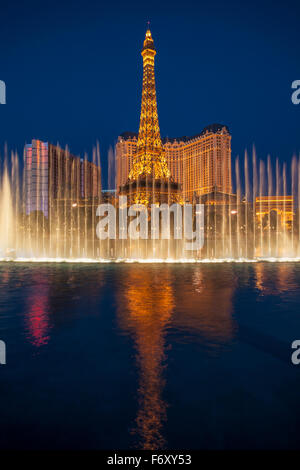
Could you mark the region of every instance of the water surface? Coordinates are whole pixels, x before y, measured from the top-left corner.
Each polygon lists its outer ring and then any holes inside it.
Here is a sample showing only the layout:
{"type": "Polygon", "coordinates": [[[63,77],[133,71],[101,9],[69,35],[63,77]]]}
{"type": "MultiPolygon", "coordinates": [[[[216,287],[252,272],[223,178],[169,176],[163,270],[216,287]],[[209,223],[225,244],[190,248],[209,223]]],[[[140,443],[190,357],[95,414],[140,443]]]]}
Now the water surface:
{"type": "Polygon", "coordinates": [[[99,264],[0,263],[0,338],[7,344],[7,364],[0,366],[0,447],[26,449],[82,449],[179,448],[214,449],[299,448],[299,412],[300,367],[291,363],[291,342],[300,338],[300,263],[256,263],[178,264],[99,264]]]}

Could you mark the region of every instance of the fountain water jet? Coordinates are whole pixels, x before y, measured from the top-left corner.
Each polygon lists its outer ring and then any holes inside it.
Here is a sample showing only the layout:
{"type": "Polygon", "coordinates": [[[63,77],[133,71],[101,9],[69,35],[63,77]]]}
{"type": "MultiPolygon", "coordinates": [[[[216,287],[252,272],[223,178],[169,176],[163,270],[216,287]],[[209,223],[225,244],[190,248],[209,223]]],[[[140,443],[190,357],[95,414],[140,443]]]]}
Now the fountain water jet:
{"type": "Polygon", "coordinates": [[[12,194],[10,181],[8,171],[7,164],[5,161],[3,174],[1,179],[0,194],[0,256],[5,258],[11,256],[15,250],[16,244],[16,215],[14,211],[12,194]]]}
{"type": "MultiPolygon", "coordinates": [[[[294,156],[290,165],[280,164],[278,158],[273,166],[270,155],[265,162],[257,158],[255,148],[252,150],[252,166],[247,151],[242,160],[236,159],[235,164],[236,193],[233,199],[228,199],[227,194],[221,194],[218,201],[213,193],[208,194],[205,206],[205,243],[203,249],[192,252],[185,252],[182,243],[162,239],[138,240],[122,238],[115,240],[101,240],[97,238],[95,228],[99,220],[95,213],[101,200],[95,196],[96,192],[87,197],[87,188],[99,184],[96,173],[90,181],[85,172],[81,187],[78,180],[78,162],[65,149],[66,158],[59,154],[57,158],[56,181],[58,187],[49,207],[54,208],[54,217],[43,213],[49,193],[53,194],[54,177],[50,172],[46,190],[44,186],[45,171],[42,158],[35,163],[36,167],[26,166],[26,159],[24,154],[23,174],[21,174],[17,154],[12,153],[10,160],[6,152],[0,175],[0,259],[33,260],[99,262],[119,261],[144,262],[210,262],[237,261],[266,259],[270,261],[279,260],[298,260],[300,255],[300,232],[299,228],[300,212],[300,160],[294,156]],[[37,168],[34,189],[30,188],[27,172],[33,168],[37,168]],[[33,210],[27,210],[29,198],[33,210]]],[[[93,152],[91,163],[86,154],[80,162],[82,172],[86,166],[93,164],[100,168],[100,153],[98,143],[93,152]]],[[[110,187],[112,189],[114,178],[112,169],[114,165],[111,160],[109,173],[110,187]]],[[[154,185],[150,189],[153,202],[155,198],[154,185]]],[[[170,183],[166,191],[170,199],[170,183]]],[[[110,150],[110,161],[115,155],[110,150]]]]}

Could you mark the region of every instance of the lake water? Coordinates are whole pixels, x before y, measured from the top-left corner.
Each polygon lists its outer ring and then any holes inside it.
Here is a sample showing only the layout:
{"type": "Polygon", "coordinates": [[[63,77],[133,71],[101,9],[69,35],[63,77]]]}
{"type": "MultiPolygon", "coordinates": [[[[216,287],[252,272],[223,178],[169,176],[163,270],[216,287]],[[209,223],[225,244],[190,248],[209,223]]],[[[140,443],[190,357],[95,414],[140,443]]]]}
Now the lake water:
{"type": "Polygon", "coordinates": [[[0,366],[0,448],[17,449],[216,449],[299,448],[300,409],[299,405],[300,367],[291,363],[291,343],[300,336],[300,263],[251,263],[179,264],[142,264],[0,263],[0,338],[6,342],[8,364],[0,366]]]}

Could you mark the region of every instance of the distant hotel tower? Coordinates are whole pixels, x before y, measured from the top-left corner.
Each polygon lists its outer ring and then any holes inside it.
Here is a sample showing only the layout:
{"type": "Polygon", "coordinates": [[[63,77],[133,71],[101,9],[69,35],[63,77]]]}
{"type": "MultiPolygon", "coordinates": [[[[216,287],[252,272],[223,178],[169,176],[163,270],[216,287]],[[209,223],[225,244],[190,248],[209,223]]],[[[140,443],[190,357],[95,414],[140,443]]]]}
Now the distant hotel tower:
{"type": "Polygon", "coordinates": [[[231,174],[231,136],[227,126],[219,124],[213,124],[205,128],[201,133],[191,137],[184,137],[161,140],[158,121],[154,71],[154,57],[156,53],[150,30],[146,34],[142,53],[144,66],[142,100],[139,134],[128,132],[119,135],[116,147],[116,186],[119,193],[123,192],[130,180],[134,180],[151,174],[155,178],[167,178],[177,183],[177,192],[180,188],[183,199],[191,202],[195,195],[200,196],[213,193],[231,194],[232,189],[231,174]]]}
{"type": "Polygon", "coordinates": [[[57,146],[37,140],[32,140],[31,144],[26,145],[25,150],[25,171],[26,193],[26,214],[36,211],[43,212],[44,216],[48,217],[50,213],[51,205],[58,202],[67,202],[71,204],[83,200],[87,200],[93,198],[99,198],[101,195],[101,175],[100,168],[93,163],[75,156],[57,146]]]}

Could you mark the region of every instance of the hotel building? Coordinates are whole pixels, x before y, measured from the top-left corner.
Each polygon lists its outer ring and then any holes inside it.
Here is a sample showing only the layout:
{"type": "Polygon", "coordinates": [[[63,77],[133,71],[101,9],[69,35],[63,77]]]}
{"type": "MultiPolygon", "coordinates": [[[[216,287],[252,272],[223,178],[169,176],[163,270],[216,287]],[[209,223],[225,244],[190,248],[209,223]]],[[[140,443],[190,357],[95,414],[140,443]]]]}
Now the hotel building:
{"type": "Polygon", "coordinates": [[[71,202],[99,197],[101,196],[101,172],[99,167],[93,163],[70,154],[68,150],[63,150],[59,146],[55,146],[50,143],[37,140],[32,140],[31,144],[26,145],[25,150],[25,180],[26,202],[26,215],[34,211],[42,211],[45,217],[49,217],[51,205],[56,201],[67,201],[71,202]]]}
{"type": "MultiPolygon", "coordinates": [[[[227,126],[218,124],[213,124],[203,129],[201,133],[191,137],[172,138],[162,139],[168,168],[174,181],[178,182],[182,187],[182,194],[185,201],[192,202],[194,196],[199,196],[216,192],[231,194],[232,190],[231,171],[231,136],[227,126]]],[[[126,132],[119,136],[116,146],[116,186],[117,190],[127,182],[137,150],[137,146],[138,134],[134,133],[126,132]]]]}

